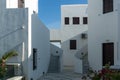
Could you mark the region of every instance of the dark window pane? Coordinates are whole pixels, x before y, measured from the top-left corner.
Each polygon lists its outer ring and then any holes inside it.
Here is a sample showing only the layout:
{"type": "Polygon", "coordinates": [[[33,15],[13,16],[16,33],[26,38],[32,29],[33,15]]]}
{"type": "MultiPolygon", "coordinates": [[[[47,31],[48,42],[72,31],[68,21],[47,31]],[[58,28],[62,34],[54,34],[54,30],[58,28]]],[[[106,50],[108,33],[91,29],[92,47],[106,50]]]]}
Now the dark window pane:
{"type": "Polygon", "coordinates": [[[103,14],[110,12],[114,11],[113,10],[113,0],[103,0],[103,14]]]}
{"type": "Polygon", "coordinates": [[[70,40],[70,49],[76,49],[76,40],[70,40]]]}
{"type": "Polygon", "coordinates": [[[73,24],[79,24],[79,17],[73,17],[73,24]]]}
{"type": "Polygon", "coordinates": [[[37,67],[37,49],[35,48],[33,48],[33,69],[34,71],[37,67]]]}
{"type": "Polygon", "coordinates": [[[69,17],[65,17],[65,24],[69,24],[69,17]]]}
{"type": "Polygon", "coordinates": [[[87,17],[83,17],[83,24],[88,24],[88,18],[87,17]]]}

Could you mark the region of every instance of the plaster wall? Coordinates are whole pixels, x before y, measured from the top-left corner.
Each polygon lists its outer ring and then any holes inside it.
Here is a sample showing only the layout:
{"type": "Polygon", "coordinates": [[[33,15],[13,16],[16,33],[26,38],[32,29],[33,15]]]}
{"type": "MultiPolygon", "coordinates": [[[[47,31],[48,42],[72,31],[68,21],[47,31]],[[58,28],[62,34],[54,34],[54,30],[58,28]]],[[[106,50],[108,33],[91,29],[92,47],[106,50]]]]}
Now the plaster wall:
{"type": "Polygon", "coordinates": [[[91,67],[96,70],[100,70],[102,67],[102,43],[106,43],[113,42],[114,44],[114,65],[117,65],[118,61],[119,49],[118,51],[119,47],[118,49],[119,44],[118,35],[119,31],[119,27],[118,22],[119,24],[118,18],[119,20],[118,15],[118,0],[113,0],[114,2],[113,1],[114,5],[114,9],[113,12],[108,12],[110,13],[103,14],[103,3],[102,1],[90,0],[88,1],[89,7],[88,12],[89,22],[88,27],[89,25],[88,36],[89,36],[88,39],[88,54],[89,62],[91,67]]]}
{"type": "MultiPolygon", "coordinates": [[[[32,44],[32,49],[35,48],[37,49],[37,69],[33,70],[32,70],[32,66],[30,69],[28,69],[32,71],[32,74],[29,76],[35,80],[37,80],[41,75],[42,77],[43,73],[47,73],[48,68],[50,59],[50,41],[49,43],[50,39],[50,33],[48,29],[49,28],[45,28],[47,27],[39,20],[38,14],[33,14],[32,17],[32,36],[31,34],[32,38],[32,42],[31,46],[32,44]]],[[[33,63],[33,62],[32,60],[30,65],[31,67],[33,63]]],[[[32,53],[31,56],[31,60],[33,59],[32,57],[32,53]]]]}
{"type": "Polygon", "coordinates": [[[82,48],[82,46],[86,45],[87,43],[87,39],[83,40],[85,39],[81,39],[81,34],[87,31],[88,30],[88,26],[87,24],[83,24],[83,17],[87,17],[87,4],[83,4],[81,5],[62,5],[61,8],[61,34],[62,32],[61,36],[62,34],[61,42],[61,46],[63,50],[63,64],[67,66],[74,66],[75,62],[75,58],[76,59],[74,56],[77,51],[82,48]],[[77,49],[75,50],[70,50],[70,40],[76,40],[77,42],[77,49]],[[79,23],[81,24],[74,25],[73,22],[72,18],[74,17],[79,17],[80,22],[79,23]],[[69,17],[69,23],[70,21],[69,25],[65,25],[64,23],[64,19],[65,17],[69,17]]]}

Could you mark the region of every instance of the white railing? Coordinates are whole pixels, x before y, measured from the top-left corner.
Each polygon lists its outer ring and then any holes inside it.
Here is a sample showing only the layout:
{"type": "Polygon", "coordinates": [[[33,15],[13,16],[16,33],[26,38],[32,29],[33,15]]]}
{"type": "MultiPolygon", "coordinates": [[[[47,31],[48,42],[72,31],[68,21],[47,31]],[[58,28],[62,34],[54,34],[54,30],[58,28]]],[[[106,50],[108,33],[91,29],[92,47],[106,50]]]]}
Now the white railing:
{"type": "MultiPolygon", "coordinates": [[[[20,34],[16,32],[20,31],[20,30],[25,29],[22,27],[16,28],[16,29],[5,34],[3,36],[0,36],[0,41],[7,40],[8,38],[7,37],[12,37],[12,35],[14,36],[13,34],[20,34]]],[[[5,53],[8,52],[14,49],[14,50],[17,50],[21,46],[23,45],[23,41],[22,40],[15,44],[14,44],[14,41],[13,42],[14,45],[8,48],[6,50],[3,51],[5,53]]],[[[20,65],[21,66],[21,74],[23,74],[22,62],[18,62],[20,65]]],[[[19,80],[20,79],[20,77],[14,77],[15,78],[15,80],[19,80]]],[[[8,80],[12,80],[14,78],[8,79],[8,80]]],[[[17,59],[21,57],[17,57],[17,59]]],[[[7,63],[9,65],[9,62],[7,63]]],[[[14,63],[11,63],[14,64],[14,63]]],[[[21,34],[23,34],[21,33],[21,34]]],[[[14,39],[13,39],[14,40],[14,39]]],[[[9,40],[8,40],[9,41],[9,40]]]]}
{"type": "Polygon", "coordinates": [[[18,28],[17,29],[10,32],[2,36],[0,36],[0,40],[16,32],[19,30],[22,30],[24,28],[22,27],[18,28]]]}
{"type": "Polygon", "coordinates": [[[78,59],[82,60],[84,57],[85,56],[87,55],[88,50],[88,46],[86,44],[85,46],[78,50],[74,56],[78,59]]]}
{"type": "MultiPolygon", "coordinates": [[[[14,34],[20,34],[20,33],[16,33],[21,30],[24,29],[24,27],[19,27],[19,28],[17,28],[14,30],[8,32],[9,33],[3,34],[2,36],[0,36],[0,43],[5,45],[1,45],[1,48],[2,50],[1,50],[1,53],[5,53],[13,49],[23,43],[22,39],[21,41],[19,40],[19,41],[17,41],[15,44],[13,40],[15,39],[11,40],[13,38],[9,39],[10,37],[15,36],[14,34]],[[12,41],[12,44],[11,44],[11,41],[12,41]],[[5,49],[2,49],[2,48],[5,48],[5,49]],[[10,44],[11,46],[9,46],[10,44]],[[10,40],[10,43],[9,43],[10,40]],[[6,49],[5,46],[6,46],[6,49]],[[8,41],[6,42],[6,41],[8,41]],[[5,42],[4,42],[5,41],[5,42]]],[[[0,54],[1,57],[3,54],[0,54]]],[[[22,34],[22,33],[21,33],[22,34]]]]}

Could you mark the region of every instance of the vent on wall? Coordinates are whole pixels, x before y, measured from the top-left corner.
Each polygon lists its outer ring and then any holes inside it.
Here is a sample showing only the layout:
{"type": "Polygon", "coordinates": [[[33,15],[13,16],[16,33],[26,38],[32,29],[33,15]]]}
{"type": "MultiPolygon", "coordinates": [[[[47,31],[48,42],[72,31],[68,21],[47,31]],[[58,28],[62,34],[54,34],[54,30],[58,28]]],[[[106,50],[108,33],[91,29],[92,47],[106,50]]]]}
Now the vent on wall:
{"type": "Polygon", "coordinates": [[[87,39],[87,34],[86,33],[82,33],[81,36],[82,39],[87,39]]]}

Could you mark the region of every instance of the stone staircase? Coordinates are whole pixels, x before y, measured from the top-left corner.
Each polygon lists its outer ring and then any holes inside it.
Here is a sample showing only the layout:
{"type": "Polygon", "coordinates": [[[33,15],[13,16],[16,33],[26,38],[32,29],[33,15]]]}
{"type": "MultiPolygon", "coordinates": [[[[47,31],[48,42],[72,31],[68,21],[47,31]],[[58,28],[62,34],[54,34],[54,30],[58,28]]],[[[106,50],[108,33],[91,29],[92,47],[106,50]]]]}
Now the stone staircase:
{"type": "Polygon", "coordinates": [[[64,66],[63,68],[63,72],[74,72],[74,66],[64,66]]]}
{"type": "Polygon", "coordinates": [[[14,30],[9,31],[6,33],[4,33],[0,35],[0,49],[1,53],[0,56],[1,56],[5,53],[11,50],[16,48],[16,46],[18,46],[23,43],[23,40],[21,35],[22,35],[21,31],[22,33],[22,28],[20,27],[21,28],[17,28],[14,30]]]}
{"type": "Polygon", "coordinates": [[[88,55],[87,55],[83,58],[82,63],[83,61],[83,74],[89,73],[88,72],[89,68],[88,55]]]}
{"type": "Polygon", "coordinates": [[[82,80],[80,79],[82,76],[82,74],[76,73],[73,72],[73,66],[64,66],[63,71],[64,72],[56,73],[48,73],[39,78],[38,80],[82,80]]]}
{"type": "Polygon", "coordinates": [[[9,61],[6,62],[7,66],[12,65],[14,66],[15,65],[21,64],[20,65],[18,68],[14,68],[18,70],[17,71],[16,75],[21,75],[23,71],[22,68],[22,61],[21,63],[23,55],[22,52],[23,54],[23,48],[22,50],[23,46],[23,35],[22,37],[23,33],[22,35],[23,28],[22,27],[18,27],[20,28],[13,29],[5,33],[4,31],[3,34],[0,35],[0,49],[1,53],[0,54],[0,59],[2,56],[3,55],[7,52],[11,51],[12,50],[16,50],[18,54],[18,55],[13,57],[7,60],[9,61]]]}
{"type": "Polygon", "coordinates": [[[86,44],[85,46],[81,48],[81,49],[76,52],[75,57],[80,60],[82,60],[82,65],[83,63],[82,67],[83,65],[83,74],[86,74],[87,73],[89,68],[88,55],[88,46],[86,44]]]}

